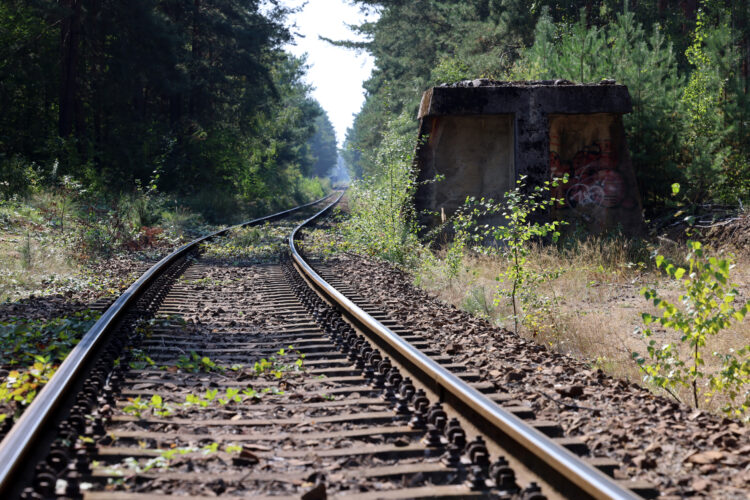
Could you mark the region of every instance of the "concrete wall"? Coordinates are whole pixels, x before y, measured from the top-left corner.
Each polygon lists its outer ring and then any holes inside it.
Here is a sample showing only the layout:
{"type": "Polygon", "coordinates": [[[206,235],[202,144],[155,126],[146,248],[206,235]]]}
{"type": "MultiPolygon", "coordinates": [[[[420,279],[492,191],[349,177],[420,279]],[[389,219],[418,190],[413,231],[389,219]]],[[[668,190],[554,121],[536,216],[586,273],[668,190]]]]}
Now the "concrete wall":
{"type": "Polygon", "coordinates": [[[571,178],[576,177],[575,182],[558,191],[563,197],[569,194],[570,198],[564,209],[556,211],[552,216],[569,218],[596,232],[619,226],[629,233],[639,233],[642,227],[641,208],[634,174],[625,143],[621,114],[631,112],[630,98],[626,87],[608,82],[595,85],[577,85],[562,81],[509,83],[475,80],[430,89],[424,93],[420,109],[420,134],[415,161],[420,184],[414,197],[421,223],[429,227],[439,223],[441,210],[448,216],[469,196],[499,199],[515,182],[520,175],[527,175],[529,185],[540,184],[564,167],[569,168],[571,178]],[[589,167],[592,174],[577,176],[570,166],[573,161],[592,160],[596,147],[600,152],[598,162],[615,161],[609,168],[589,167]],[[446,176],[442,182],[429,182],[437,175],[446,176]],[[603,156],[601,149],[610,148],[603,156]]]}
{"type": "Polygon", "coordinates": [[[514,135],[512,115],[489,115],[485,116],[446,116],[435,120],[429,139],[429,147],[432,152],[423,167],[436,174],[443,174],[447,180],[434,185],[435,189],[429,191],[430,200],[423,200],[430,206],[451,213],[465,202],[466,196],[489,197],[499,198],[515,183],[514,150],[514,135]]]}

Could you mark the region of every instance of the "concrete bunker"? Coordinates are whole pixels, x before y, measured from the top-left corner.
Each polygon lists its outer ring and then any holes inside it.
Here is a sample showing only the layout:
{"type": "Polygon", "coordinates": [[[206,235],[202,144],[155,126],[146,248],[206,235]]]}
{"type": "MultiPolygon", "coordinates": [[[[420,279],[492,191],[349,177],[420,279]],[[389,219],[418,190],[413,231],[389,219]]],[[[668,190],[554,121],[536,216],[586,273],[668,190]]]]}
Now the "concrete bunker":
{"type": "Polygon", "coordinates": [[[421,182],[415,194],[415,203],[422,224],[433,227],[440,222],[441,212],[449,216],[470,196],[500,199],[521,175],[526,175],[529,185],[539,184],[551,178],[568,174],[569,182],[555,190],[554,195],[565,200],[565,205],[554,211],[553,216],[574,222],[595,233],[617,228],[628,234],[640,234],[643,226],[642,213],[635,175],[625,141],[622,115],[633,110],[627,88],[609,81],[598,84],[573,84],[567,81],[505,82],[475,80],[431,88],[424,93],[419,112],[420,125],[416,161],[419,181],[429,181],[440,174],[446,179],[436,182],[421,182]]]}

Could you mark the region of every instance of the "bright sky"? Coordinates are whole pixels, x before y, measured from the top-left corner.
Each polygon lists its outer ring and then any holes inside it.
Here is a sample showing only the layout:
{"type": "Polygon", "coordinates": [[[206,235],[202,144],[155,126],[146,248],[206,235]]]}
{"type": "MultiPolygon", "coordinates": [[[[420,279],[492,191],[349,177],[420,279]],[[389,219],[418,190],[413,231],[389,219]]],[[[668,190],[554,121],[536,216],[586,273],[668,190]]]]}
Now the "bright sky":
{"type": "MultiPolygon", "coordinates": [[[[364,100],[363,81],[369,77],[373,67],[372,57],[364,51],[358,51],[336,47],[319,39],[319,35],[335,40],[352,40],[357,39],[346,24],[358,24],[365,20],[365,16],[357,6],[351,6],[347,0],[309,0],[302,11],[290,17],[290,22],[297,24],[293,32],[303,36],[296,37],[296,45],[287,48],[296,55],[308,54],[308,82],[315,87],[313,95],[327,112],[335,129],[339,147],[344,142],[347,127],[351,126],[354,116],[360,109],[364,100]]],[[[297,7],[303,4],[304,0],[284,0],[286,5],[297,7]]],[[[369,14],[369,20],[374,20],[373,14],[369,14]]]]}

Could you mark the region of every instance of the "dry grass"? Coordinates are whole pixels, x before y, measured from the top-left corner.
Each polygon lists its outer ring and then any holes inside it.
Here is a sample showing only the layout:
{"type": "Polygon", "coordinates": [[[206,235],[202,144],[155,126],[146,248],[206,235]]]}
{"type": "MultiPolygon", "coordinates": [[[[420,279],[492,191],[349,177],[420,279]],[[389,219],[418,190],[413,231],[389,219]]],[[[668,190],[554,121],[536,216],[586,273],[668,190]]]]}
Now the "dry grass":
{"type": "Polygon", "coordinates": [[[74,275],[77,267],[71,262],[64,239],[48,228],[45,220],[40,211],[31,204],[3,203],[0,207],[0,301],[13,300],[41,291],[50,280],[66,279],[74,275]]]}
{"type": "Polygon", "coordinates": [[[49,238],[23,234],[19,235],[3,232],[0,236],[0,301],[15,300],[41,291],[52,281],[72,278],[78,273],[75,265],[71,263],[64,246],[57,244],[49,238]]]}
{"type": "MultiPolygon", "coordinates": [[[[557,351],[588,360],[595,366],[613,375],[639,382],[641,377],[632,355],[633,351],[645,354],[647,345],[637,331],[641,325],[641,312],[657,313],[656,309],[640,295],[641,287],[653,284],[665,299],[677,303],[681,285],[665,276],[651,264],[650,253],[655,251],[676,261],[684,259],[686,249],[668,241],[661,242],[657,248],[648,248],[630,240],[592,238],[570,249],[560,249],[548,246],[533,248],[530,257],[530,265],[537,270],[561,270],[560,277],[538,287],[535,293],[542,301],[529,311],[519,333],[557,351]]],[[[471,255],[464,255],[462,270],[457,277],[448,278],[449,271],[440,255],[418,271],[416,277],[418,284],[438,295],[443,300],[476,314],[486,317],[499,326],[513,330],[512,309],[509,299],[498,296],[497,290],[505,286],[495,278],[503,271],[506,264],[502,258],[471,255]]],[[[750,344],[750,329],[747,319],[709,340],[705,353],[723,352],[750,344]]],[[[750,295],[750,255],[745,253],[736,255],[732,276],[739,289],[740,299],[747,300],[750,295]]],[[[676,340],[674,332],[656,331],[656,342],[676,340]]],[[[717,359],[706,354],[707,370],[718,367],[717,359]]],[[[714,409],[720,407],[720,400],[707,404],[714,409]]],[[[683,401],[690,401],[686,392],[678,394],[683,401]]]]}

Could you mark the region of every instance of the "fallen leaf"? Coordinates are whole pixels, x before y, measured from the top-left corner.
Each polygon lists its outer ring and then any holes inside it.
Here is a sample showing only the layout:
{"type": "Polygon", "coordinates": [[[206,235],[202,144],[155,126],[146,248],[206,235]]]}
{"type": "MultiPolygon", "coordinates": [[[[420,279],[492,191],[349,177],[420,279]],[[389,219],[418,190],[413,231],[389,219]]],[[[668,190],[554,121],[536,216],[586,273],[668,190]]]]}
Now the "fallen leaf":
{"type": "Polygon", "coordinates": [[[709,451],[696,453],[688,457],[687,460],[688,462],[696,464],[709,464],[717,462],[724,457],[724,453],[720,451],[716,450],[711,450],[709,451]]]}

